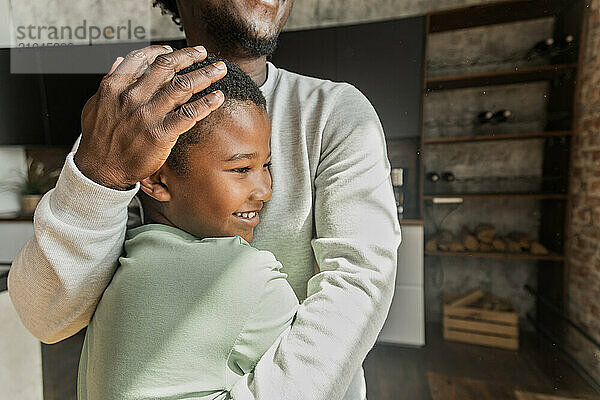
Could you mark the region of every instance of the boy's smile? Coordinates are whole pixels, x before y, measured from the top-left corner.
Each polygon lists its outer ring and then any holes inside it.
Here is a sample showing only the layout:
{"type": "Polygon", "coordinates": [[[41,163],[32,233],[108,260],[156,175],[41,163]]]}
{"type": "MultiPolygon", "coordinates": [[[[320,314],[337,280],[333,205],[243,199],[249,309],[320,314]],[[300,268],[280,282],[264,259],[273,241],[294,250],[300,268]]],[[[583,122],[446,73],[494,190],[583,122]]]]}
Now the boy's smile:
{"type": "Polygon", "coordinates": [[[241,213],[234,213],[234,214],[242,223],[247,224],[252,228],[256,227],[258,225],[259,221],[259,216],[257,212],[253,212],[249,213],[244,213],[242,216],[241,213]]]}

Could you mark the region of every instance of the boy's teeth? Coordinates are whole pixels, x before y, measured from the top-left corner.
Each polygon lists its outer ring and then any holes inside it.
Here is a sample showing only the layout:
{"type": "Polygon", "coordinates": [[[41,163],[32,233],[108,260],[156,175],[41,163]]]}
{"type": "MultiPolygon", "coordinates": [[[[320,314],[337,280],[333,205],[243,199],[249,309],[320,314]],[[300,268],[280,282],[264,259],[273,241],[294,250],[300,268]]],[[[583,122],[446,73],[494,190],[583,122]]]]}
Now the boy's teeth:
{"type": "Polygon", "coordinates": [[[253,218],[256,214],[256,212],[244,213],[237,213],[236,211],[235,215],[238,216],[245,218],[253,218]]]}

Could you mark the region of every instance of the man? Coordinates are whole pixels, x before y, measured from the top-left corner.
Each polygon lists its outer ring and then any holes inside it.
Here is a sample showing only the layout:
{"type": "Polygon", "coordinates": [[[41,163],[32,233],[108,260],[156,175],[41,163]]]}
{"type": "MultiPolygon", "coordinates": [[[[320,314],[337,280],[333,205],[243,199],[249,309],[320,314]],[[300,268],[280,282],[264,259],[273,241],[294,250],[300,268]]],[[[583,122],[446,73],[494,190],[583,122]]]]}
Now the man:
{"type": "MultiPolygon", "coordinates": [[[[251,374],[246,375],[230,392],[235,399],[308,399],[364,399],[366,392],[361,365],[382,327],[391,302],[395,280],[396,253],[400,238],[383,132],[375,111],[363,95],[351,85],[319,80],[281,70],[266,61],[291,10],[292,0],[182,0],[158,2],[182,20],[189,46],[202,44],[207,50],[237,63],[260,87],[265,96],[272,125],[271,151],[272,157],[273,197],[261,212],[261,224],[254,232],[253,246],[274,252],[301,303],[293,327],[268,350],[251,374]],[[314,259],[320,272],[313,276],[314,259]]],[[[155,45],[118,60],[82,113],[82,141],[75,155],[69,155],[56,188],[44,197],[34,217],[35,237],[26,244],[12,265],[8,291],[26,327],[48,344],[64,339],[86,326],[117,265],[125,231],[127,207],[139,187],[138,182],[160,168],[178,137],[222,103],[222,94],[215,93],[184,107],[177,107],[226,73],[214,66],[172,80],[175,72],[204,57],[205,51],[200,47],[173,51],[155,45]],[[139,154],[143,144],[152,143],[155,151],[139,154]],[[160,87],[158,96],[148,96],[160,87]]]]}

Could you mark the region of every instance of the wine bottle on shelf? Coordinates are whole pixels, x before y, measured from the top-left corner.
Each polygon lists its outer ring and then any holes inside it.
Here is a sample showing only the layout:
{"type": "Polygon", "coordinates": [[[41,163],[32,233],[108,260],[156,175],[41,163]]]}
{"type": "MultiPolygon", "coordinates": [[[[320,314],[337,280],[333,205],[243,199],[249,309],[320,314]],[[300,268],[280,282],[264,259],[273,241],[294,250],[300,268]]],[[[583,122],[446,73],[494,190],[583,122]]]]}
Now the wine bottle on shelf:
{"type": "Polygon", "coordinates": [[[491,122],[494,116],[494,113],[490,111],[483,111],[479,113],[477,118],[480,124],[485,124],[491,122]]]}
{"type": "Polygon", "coordinates": [[[403,183],[404,177],[404,168],[393,168],[391,171],[391,177],[394,194],[396,203],[398,218],[401,219],[403,218],[404,210],[404,187],[403,183]]]}
{"type": "Polygon", "coordinates": [[[567,53],[572,50],[575,46],[575,38],[574,36],[569,34],[564,37],[560,42],[556,44],[552,50],[553,56],[562,55],[567,53]]]}
{"type": "Polygon", "coordinates": [[[435,172],[429,172],[431,173],[427,173],[426,176],[427,180],[431,182],[438,182],[441,178],[439,174],[435,172]]]}
{"type": "Polygon", "coordinates": [[[575,42],[575,38],[574,35],[568,35],[560,42],[559,47],[561,49],[568,49],[574,46],[575,42]]]}
{"type": "Polygon", "coordinates": [[[531,59],[537,56],[544,56],[548,55],[555,45],[555,40],[552,38],[547,38],[547,39],[537,42],[534,46],[526,55],[526,59],[530,60],[531,59]]]}
{"type": "Polygon", "coordinates": [[[507,122],[510,117],[512,116],[512,111],[507,109],[502,109],[504,110],[500,110],[493,114],[493,118],[492,119],[494,123],[500,123],[507,122]]]}
{"type": "Polygon", "coordinates": [[[444,172],[442,175],[442,179],[447,182],[454,182],[456,179],[453,173],[448,171],[449,172],[444,172]]]}

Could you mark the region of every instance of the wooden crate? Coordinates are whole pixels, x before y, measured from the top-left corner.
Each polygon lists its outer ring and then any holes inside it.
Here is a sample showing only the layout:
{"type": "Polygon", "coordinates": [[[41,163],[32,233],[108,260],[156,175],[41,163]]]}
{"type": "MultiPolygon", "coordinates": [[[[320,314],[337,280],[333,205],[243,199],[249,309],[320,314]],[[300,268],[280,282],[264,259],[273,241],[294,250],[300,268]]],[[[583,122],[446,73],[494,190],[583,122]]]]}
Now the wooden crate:
{"type": "Polygon", "coordinates": [[[444,334],[444,339],[449,340],[513,350],[519,350],[519,338],[518,315],[514,312],[486,310],[479,303],[485,295],[483,291],[477,290],[466,295],[444,294],[443,324],[444,334]]]}

